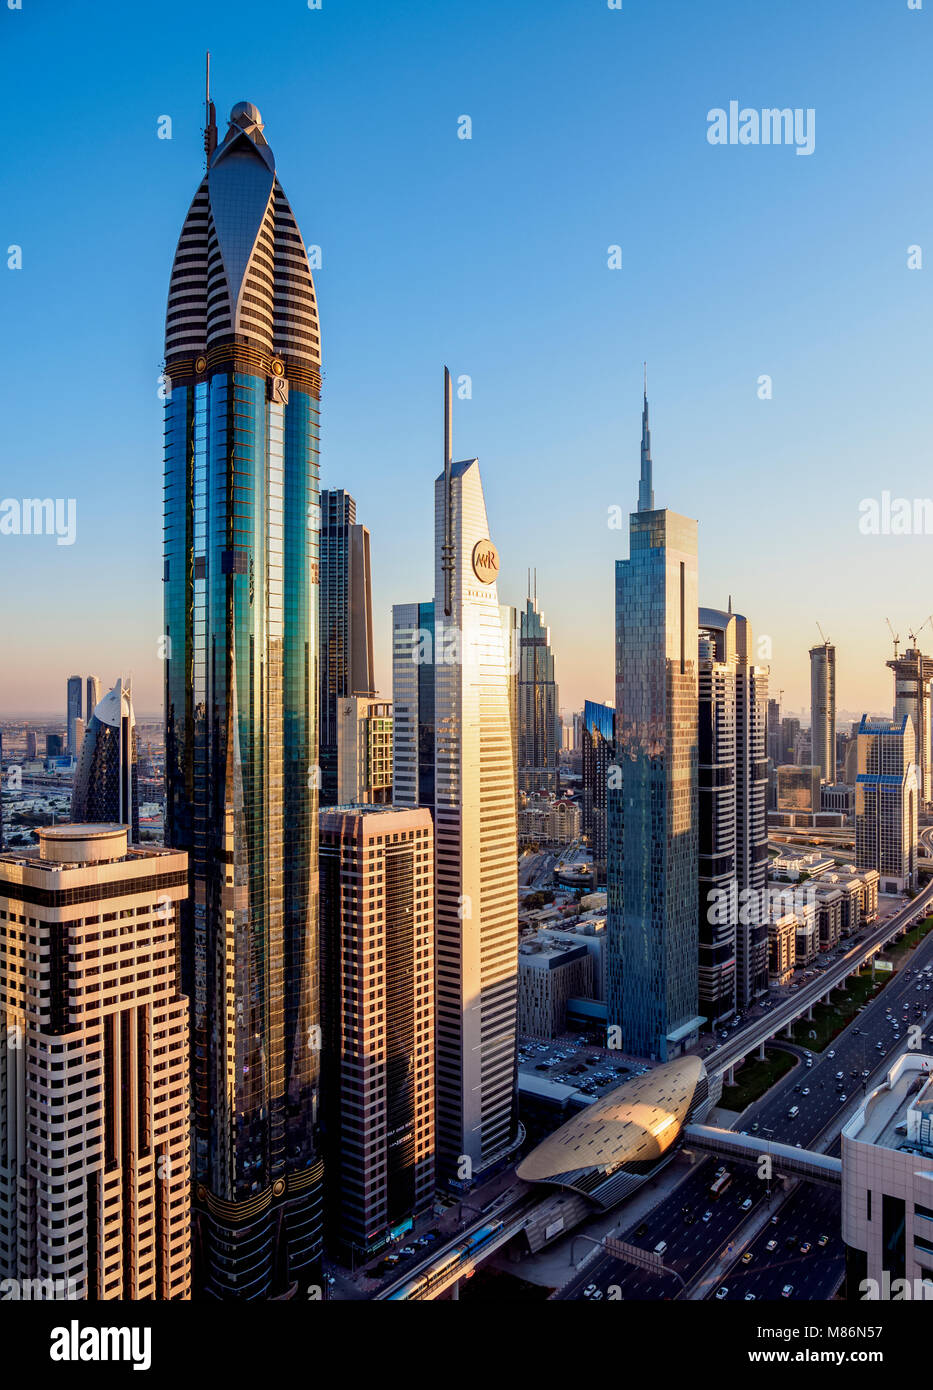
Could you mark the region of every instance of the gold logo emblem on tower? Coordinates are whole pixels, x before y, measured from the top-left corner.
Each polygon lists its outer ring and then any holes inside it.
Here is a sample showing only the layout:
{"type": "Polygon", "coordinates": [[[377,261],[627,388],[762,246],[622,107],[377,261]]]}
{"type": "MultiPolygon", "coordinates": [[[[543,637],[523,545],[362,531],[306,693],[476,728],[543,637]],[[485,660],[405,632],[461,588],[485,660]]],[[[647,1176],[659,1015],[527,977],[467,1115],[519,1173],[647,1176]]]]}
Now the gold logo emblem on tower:
{"type": "Polygon", "coordinates": [[[499,570],[499,557],[497,547],[487,538],[476,543],[472,553],[472,564],[474,572],[482,584],[489,585],[496,580],[499,570]]]}
{"type": "Polygon", "coordinates": [[[272,1190],[275,1196],[280,1196],[285,1190],[286,1185],[284,1179],[279,1178],[274,1182],[272,1190]]]}
{"type": "Polygon", "coordinates": [[[280,359],[276,358],[272,360],[271,369],[273,375],[279,377],[283,376],[285,371],[284,363],[280,359]]]}
{"type": "Polygon", "coordinates": [[[196,357],[194,365],[196,374],[201,374],[206,370],[207,362],[206,357],[202,356],[196,357]]]}

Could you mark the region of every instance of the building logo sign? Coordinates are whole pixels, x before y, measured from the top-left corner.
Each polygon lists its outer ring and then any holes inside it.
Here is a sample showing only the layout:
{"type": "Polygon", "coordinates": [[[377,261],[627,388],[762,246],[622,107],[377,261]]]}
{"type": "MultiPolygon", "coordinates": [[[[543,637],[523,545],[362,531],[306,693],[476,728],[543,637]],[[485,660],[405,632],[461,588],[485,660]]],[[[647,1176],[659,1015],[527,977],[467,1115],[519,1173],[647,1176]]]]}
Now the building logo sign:
{"type": "Polygon", "coordinates": [[[497,549],[488,538],[480,541],[474,546],[472,557],[472,564],[474,572],[481,583],[488,585],[496,580],[499,570],[499,558],[497,549]]]}

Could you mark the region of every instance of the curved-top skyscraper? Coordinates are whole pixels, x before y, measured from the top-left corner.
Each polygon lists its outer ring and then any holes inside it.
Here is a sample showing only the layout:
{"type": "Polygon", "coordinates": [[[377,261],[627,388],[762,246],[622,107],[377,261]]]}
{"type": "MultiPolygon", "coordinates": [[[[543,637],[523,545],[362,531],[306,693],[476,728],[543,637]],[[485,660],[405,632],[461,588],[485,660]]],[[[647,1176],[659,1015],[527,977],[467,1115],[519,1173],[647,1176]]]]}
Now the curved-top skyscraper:
{"type": "MultiPolygon", "coordinates": [[[[103,699],[99,699],[89,717],[74,779],[71,812],[72,822],[124,824],[129,827],[131,844],[139,843],[138,770],[136,722],[129,683],[120,678],[103,699]]],[[[88,690],[97,677],[88,677],[88,690]]]]}
{"type": "Polygon", "coordinates": [[[164,591],[165,595],[166,843],[189,851],[191,892],[182,932],[183,989],[193,1004],[191,1030],[196,1287],[217,1298],[287,1297],[314,1280],[321,1249],[321,1165],[317,1139],[319,1064],[316,654],[319,521],[318,443],[321,364],[317,303],[308,257],[255,105],[242,101],[233,108],[227,133],[218,145],[211,104],[205,142],[209,165],[182,227],[171,276],[166,323],[164,591]]]}

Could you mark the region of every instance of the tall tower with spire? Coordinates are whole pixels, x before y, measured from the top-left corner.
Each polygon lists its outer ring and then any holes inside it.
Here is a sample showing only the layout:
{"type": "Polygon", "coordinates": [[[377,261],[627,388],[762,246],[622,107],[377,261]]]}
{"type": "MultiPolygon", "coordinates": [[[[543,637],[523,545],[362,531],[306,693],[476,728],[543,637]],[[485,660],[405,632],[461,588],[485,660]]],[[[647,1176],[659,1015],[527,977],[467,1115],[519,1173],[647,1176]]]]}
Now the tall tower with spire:
{"type": "Polygon", "coordinates": [[[648,402],[647,393],[647,364],[644,363],[644,384],[641,449],[641,468],[638,497],[638,512],[654,511],[654,499],[648,402]]]}
{"type": "Polygon", "coordinates": [[[630,515],[630,557],[616,564],[616,780],[610,781],[607,810],[608,970],[607,1004],[610,1044],[630,1053],[666,1061],[682,1052],[698,1034],[698,741],[697,522],[654,505],[647,396],[645,388],[638,510],[630,515]]]}
{"type": "Polygon", "coordinates": [[[164,604],[167,844],[189,852],[190,892],[181,929],[183,991],[191,1000],[195,1286],[220,1300],[288,1297],[316,1278],[321,1249],[321,1169],[317,1134],[320,1039],[318,1004],[318,743],[316,684],[319,544],[318,421],[321,380],[320,332],[315,291],[304,243],[280,181],[258,109],[249,101],[235,104],[224,139],[217,141],[208,95],[207,167],[181,231],[170,280],[165,335],[164,604]]]}

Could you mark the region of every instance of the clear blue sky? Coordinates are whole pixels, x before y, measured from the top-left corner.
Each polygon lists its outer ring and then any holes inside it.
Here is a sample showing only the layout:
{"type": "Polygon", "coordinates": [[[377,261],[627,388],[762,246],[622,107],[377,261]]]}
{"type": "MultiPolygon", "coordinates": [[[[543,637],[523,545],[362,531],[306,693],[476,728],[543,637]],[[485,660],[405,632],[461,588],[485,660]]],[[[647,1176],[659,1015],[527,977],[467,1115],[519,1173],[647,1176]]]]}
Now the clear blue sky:
{"type": "Polygon", "coordinates": [[[5,660],[0,664],[0,713],[62,710],[69,673],[133,671],[140,710],[160,708],[162,414],[156,392],[167,282],[177,236],[200,175],[204,50],[210,47],[220,128],[237,99],[256,102],[305,239],[324,248],[318,283],[325,365],[322,434],[323,485],[348,487],[372,533],[379,680],[387,692],[390,604],[431,597],[433,479],[441,464],[441,364],[473,378],[473,400],[455,403],[455,456],[480,458],[493,534],[503,560],[502,601],[523,602],[526,568],[537,565],[539,599],[554,640],[562,706],[612,696],[612,575],[628,536],[606,525],[609,507],[635,505],[643,358],[648,357],[657,502],[699,519],[701,602],[724,607],[728,594],[772,645],[773,682],[792,709],[809,704],[807,654],[819,619],[837,646],[841,708],[890,706],[888,615],[903,637],[931,611],[930,537],[863,537],[857,523],[863,497],[930,495],[930,337],[933,242],[931,74],[933,7],[915,13],[903,0],[787,0],[777,3],[624,0],[620,13],[601,0],[324,0],[321,11],[290,3],[44,4],[23,0],[23,11],[0,10],[5,135],[0,222],[4,420],[0,496],[75,496],[79,539],[69,548],[45,538],[0,537],[5,660]],[[713,147],[706,142],[708,109],[739,105],[815,108],[816,150],[807,158],[786,147],[713,147]],[[907,270],[907,246],[922,244],[927,267],[907,270]],[[23,246],[23,270],[6,269],[6,246],[23,246]],[[773,376],[773,400],[756,397],[760,374],[773,376]],[[459,115],[472,116],[473,140],[457,140],[459,115]],[[156,138],[161,115],[172,116],[173,140],[156,138]],[[622,270],[606,268],[611,244],[622,246],[622,270]]]}

